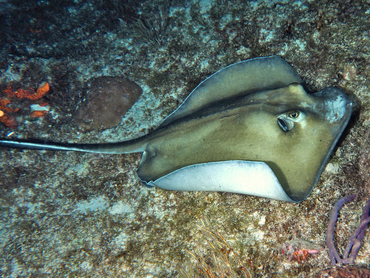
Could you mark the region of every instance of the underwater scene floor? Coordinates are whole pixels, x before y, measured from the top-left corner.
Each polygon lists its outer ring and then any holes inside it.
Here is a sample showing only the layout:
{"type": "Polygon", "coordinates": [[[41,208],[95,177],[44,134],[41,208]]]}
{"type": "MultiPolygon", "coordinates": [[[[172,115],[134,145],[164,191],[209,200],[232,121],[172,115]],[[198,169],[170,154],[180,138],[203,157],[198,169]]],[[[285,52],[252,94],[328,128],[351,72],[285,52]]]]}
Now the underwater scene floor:
{"type": "MultiPolygon", "coordinates": [[[[68,0],[32,1],[2,0],[0,4],[0,137],[14,140],[37,139],[41,142],[96,143],[118,142],[136,138],[154,131],[186,98],[198,84],[216,72],[232,64],[249,59],[274,55],[282,57],[301,76],[307,93],[317,92],[327,87],[340,88],[352,103],[352,116],[328,159],[317,183],[308,197],[299,204],[246,195],[222,192],[164,190],[156,187],[149,187],[140,181],[137,171],[143,153],[113,154],[10,149],[0,147],[0,276],[5,277],[338,277],[369,275],[370,261],[370,232],[366,230],[369,221],[370,177],[370,2],[357,0],[323,1],[295,1],[125,0],[68,0]]],[[[301,163],[295,155],[288,156],[293,169],[301,163]]],[[[306,135],[319,141],[325,139],[313,137],[321,126],[306,135]]],[[[263,123],[254,129],[266,130],[263,123]]],[[[304,157],[303,162],[316,159],[304,157]]],[[[225,147],[235,151],[232,144],[225,147]]],[[[190,156],[198,154],[189,149],[190,156]]],[[[264,142],[266,137],[254,139],[264,142]]]]}

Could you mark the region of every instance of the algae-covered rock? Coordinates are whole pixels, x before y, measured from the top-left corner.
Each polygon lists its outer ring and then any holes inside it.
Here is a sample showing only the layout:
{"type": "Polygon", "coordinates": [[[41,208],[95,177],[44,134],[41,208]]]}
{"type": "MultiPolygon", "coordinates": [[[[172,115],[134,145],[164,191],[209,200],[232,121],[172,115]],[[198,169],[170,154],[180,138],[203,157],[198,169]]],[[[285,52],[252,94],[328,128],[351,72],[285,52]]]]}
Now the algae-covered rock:
{"type": "Polygon", "coordinates": [[[96,129],[101,130],[113,127],[119,124],[126,112],[130,109],[140,96],[143,90],[134,82],[122,77],[99,77],[94,79],[91,83],[90,89],[85,102],[82,105],[77,111],[75,116],[75,120],[79,127],[84,132],[96,129]]]}

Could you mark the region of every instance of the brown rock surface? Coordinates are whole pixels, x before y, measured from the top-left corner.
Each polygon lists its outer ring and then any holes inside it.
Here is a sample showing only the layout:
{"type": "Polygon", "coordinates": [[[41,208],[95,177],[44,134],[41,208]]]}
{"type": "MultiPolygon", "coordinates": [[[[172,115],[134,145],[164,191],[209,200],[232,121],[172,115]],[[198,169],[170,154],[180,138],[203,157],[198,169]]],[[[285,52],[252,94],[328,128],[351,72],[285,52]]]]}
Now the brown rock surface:
{"type": "Polygon", "coordinates": [[[349,277],[354,278],[366,278],[370,277],[370,270],[364,268],[351,265],[347,265],[349,266],[335,266],[333,267],[319,272],[316,277],[321,278],[331,278],[329,277],[336,278],[345,278],[349,277]]]}
{"type": "Polygon", "coordinates": [[[136,83],[125,78],[117,77],[99,77],[94,79],[91,83],[90,89],[86,100],[77,111],[74,118],[80,129],[85,132],[97,129],[101,130],[113,127],[119,124],[126,112],[130,109],[140,96],[142,92],[142,90],[136,83]]]}

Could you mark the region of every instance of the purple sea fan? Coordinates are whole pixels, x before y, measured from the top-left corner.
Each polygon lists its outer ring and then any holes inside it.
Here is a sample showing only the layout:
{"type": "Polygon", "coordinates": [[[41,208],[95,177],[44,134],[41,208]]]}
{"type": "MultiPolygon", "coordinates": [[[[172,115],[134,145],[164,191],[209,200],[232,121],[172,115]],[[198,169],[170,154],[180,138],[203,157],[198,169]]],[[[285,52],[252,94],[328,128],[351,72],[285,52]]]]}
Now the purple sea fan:
{"type": "Polygon", "coordinates": [[[360,224],[351,236],[345,250],[342,259],[339,255],[334,244],[334,230],[339,211],[344,204],[354,200],[358,195],[351,195],[340,199],[336,203],[333,208],[328,226],[326,242],[329,250],[329,254],[331,261],[333,267],[320,272],[317,277],[370,277],[370,270],[354,266],[341,266],[336,264],[353,264],[361,246],[361,242],[364,237],[365,231],[370,221],[369,212],[370,214],[370,200],[368,201],[363,210],[360,224]]]}

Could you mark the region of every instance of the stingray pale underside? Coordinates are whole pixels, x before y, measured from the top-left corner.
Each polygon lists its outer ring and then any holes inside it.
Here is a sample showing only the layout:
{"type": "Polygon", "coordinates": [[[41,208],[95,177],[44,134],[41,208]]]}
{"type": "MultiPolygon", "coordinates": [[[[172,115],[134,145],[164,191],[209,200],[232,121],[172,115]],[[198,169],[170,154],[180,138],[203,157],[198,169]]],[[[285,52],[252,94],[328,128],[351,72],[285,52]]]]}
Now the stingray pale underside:
{"type": "Polygon", "coordinates": [[[139,178],[148,184],[171,190],[188,190],[219,191],[246,194],[294,202],[300,202],[307,197],[316,183],[334,147],[350,118],[352,103],[340,90],[330,87],[316,93],[307,93],[303,86],[303,81],[291,66],[278,56],[270,56],[243,61],[229,66],[215,73],[198,85],[179,108],[169,115],[157,129],[148,135],[132,140],[117,143],[97,144],[67,144],[24,142],[1,140],[0,145],[10,147],[38,149],[84,151],[91,152],[115,153],[144,152],[138,171],[139,178]]]}

